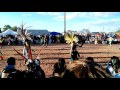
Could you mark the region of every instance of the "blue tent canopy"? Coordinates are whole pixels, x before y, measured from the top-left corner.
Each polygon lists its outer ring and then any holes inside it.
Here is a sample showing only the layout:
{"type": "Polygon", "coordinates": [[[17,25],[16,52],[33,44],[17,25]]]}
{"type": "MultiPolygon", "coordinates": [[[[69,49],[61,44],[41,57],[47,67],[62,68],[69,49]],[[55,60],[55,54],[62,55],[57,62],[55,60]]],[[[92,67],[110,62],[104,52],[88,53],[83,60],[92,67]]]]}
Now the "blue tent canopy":
{"type": "Polygon", "coordinates": [[[57,32],[50,32],[50,35],[59,35],[61,33],[57,32]]]}

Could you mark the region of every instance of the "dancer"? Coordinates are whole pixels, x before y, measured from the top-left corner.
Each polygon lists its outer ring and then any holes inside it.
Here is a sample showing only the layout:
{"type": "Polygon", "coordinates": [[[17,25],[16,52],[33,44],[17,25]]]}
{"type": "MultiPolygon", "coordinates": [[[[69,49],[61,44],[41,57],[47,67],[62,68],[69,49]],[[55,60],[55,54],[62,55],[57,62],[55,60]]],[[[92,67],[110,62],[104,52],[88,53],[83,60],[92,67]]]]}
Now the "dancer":
{"type": "Polygon", "coordinates": [[[72,52],[72,50],[75,50],[78,42],[78,38],[73,34],[71,33],[67,33],[69,34],[65,34],[65,37],[66,43],[70,44],[70,55],[72,52]]]}
{"type": "Polygon", "coordinates": [[[72,61],[76,59],[80,56],[76,49],[76,48],[78,45],[78,39],[74,34],[70,33],[66,34],[65,33],[65,37],[66,43],[70,44],[70,54],[71,58],[70,61],[72,61]]]}
{"type": "Polygon", "coordinates": [[[98,43],[98,38],[99,37],[95,36],[95,45],[99,44],[98,43]]]}
{"type": "Polygon", "coordinates": [[[109,46],[113,46],[112,45],[113,38],[111,37],[110,37],[107,39],[109,43],[109,46]]]}
{"type": "Polygon", "coordinates": [[[75,49],[76,50],[72,50],[71,57],[71,61],[77,60],[81,57],[80,56],[79,52],[75,49]]]}
{"type": "Polygon", "coordinates": [[[46,46],[47,47],[48,42],[48,38],[46,34],[44,37],[44,42],[43,46],[46,46]]]}
{"type": "MultiPolygon", "coordinates": [[[[22,25],[17,29],[19,30],[17,30],[20,35],[20,36],[23,41],[24,46],[23,51],[23,57],[24,55],[27,60],[30,59],[32,60],[32,53],[30,43],[31,38],[30,37],[30,33],[27,32],[27,28],[24,28],[25,23],[24,25],[22,22],[22,25]]],[[[26,62],[27,62],[27,61],[26,60],[26,62]]]]}
{"type": "Polygon", "coordinates": [[[23,51],[23,55],[26,59],[30,59],[30,56],[29,49],[31,49],[30,44],[28,39],[26,39],[24,45],[23,51]]]}

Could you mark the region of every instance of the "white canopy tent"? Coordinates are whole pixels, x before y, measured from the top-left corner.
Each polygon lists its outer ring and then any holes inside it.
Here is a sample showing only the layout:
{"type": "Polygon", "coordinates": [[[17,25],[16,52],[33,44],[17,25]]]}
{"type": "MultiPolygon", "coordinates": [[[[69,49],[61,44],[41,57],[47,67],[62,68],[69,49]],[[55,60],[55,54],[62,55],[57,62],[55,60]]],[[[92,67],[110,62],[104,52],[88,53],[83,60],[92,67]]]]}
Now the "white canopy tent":
{"type": "Polygon", "coordinates": [[[7,30],[1,33],[2,36],[11,35],[18,35],[18,33],[10,29],[7,30]]]}

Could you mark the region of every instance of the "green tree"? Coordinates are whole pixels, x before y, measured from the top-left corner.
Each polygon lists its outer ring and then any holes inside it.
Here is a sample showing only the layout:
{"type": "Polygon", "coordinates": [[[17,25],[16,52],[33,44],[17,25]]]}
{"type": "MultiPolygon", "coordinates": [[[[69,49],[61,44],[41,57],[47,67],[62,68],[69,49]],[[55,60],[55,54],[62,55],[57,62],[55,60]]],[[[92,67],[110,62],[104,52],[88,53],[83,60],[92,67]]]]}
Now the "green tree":
{"type": "Polygon", "coordinates": [[[120,29],[119,28],[116,32],[116,33],[120,33],[120,29]]]}
{"type": "Polygon", "coordinates": [[[13,26],[12,29],[12,30],[17,31],[17,26],[13,26]]]}
{"type": "Polygon", "coordinates": [[[4,25],[3,30],[4,31],[6,31],[7,29],[11,29],[13,28],[9,25],[4,25]]]}

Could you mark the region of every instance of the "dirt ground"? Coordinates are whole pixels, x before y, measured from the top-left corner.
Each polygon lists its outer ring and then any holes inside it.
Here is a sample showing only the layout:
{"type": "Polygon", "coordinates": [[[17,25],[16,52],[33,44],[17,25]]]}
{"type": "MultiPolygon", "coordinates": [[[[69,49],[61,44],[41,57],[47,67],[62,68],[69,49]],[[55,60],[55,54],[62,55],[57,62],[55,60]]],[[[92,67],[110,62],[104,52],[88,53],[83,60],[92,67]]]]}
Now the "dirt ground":
{"type": "MultiPolygon", "coordinates": [[[[67,64],[69,61],[70,56],[69,54],[70,50],[70,46],[67,44],[53,44],[55,45],[50,45],[46,48],[39,45],[36,45],[32,46],[32,51],[33,57],[34,59],[39,52],[40,50],[41,66],[44,71],[45,71],[46,77],[47,78],[51,76],[53,70],[53,66],[56,61],[57,63],[58,58],[65,58],[67,64]]],[[[112,56],[116,56],[120,57],[120,50],[118,48],[119,45],[117,44],[115,44],[111,47],[107,45],[103,45],[101,44],[97,45],[91,44],[84,44],[83,47],[78,47],[77,49],[80,54],[80,59],[82,60],[87,58],[85,57],[93,57],[95,61],[96,62],[97,62],[103,66],[104,67],[105,67],[107,62],[109,61],[112,56]]],[[[22,53],[23,46],[3,46],[2,49],[0,49],[3,55],[4,60],[0,60],[0,71],[2,71],[2,70],[6,65],[6,59],[11,56],[16,58],[16,68],[20,70],[25,70],[26,68],[26,66],[24,64],[24,60],[22,60],[22,57],[16,53],[13,49],[15,48],[17,50],[21,53],[22,53]]]]}

